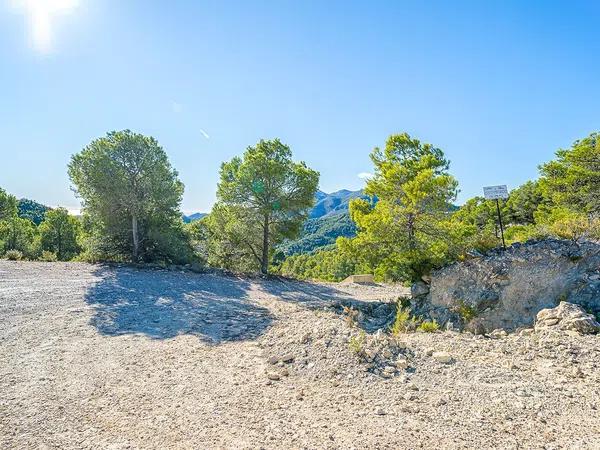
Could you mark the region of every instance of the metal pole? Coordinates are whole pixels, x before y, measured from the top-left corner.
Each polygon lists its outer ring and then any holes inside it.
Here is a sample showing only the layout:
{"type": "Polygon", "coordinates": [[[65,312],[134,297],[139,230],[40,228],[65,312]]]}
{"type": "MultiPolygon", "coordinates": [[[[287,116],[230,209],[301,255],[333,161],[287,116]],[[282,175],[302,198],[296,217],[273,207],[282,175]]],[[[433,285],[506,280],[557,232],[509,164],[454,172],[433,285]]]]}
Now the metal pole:
{"type": "Polygon", "coordinates": [[[497,212],[498,216],[501,234],[502,238],[502,243],[504,251],[506,248],[503,230],[503,226],[500,209],[499,204],[499,199],[496,199],[497,212]]]}

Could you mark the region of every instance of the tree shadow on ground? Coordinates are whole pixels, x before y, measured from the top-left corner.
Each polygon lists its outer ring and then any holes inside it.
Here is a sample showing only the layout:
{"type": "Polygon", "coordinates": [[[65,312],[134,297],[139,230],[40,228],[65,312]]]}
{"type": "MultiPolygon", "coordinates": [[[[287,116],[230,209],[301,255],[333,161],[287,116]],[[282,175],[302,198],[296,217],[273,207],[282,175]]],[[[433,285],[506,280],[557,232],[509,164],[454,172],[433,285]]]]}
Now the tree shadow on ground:
{"type": "Polygon", "coordinates": [[[248,297],[249,281],[239,278],[208,274],[200,276],[192,273],[171,272],[162,270],[145,270],[126,267],[103,266],[94,273],[101,280],[87,291],[85,298],[87,303],[95,307],[96,311],[91,323],[102,334],[112,336],[131,334],[142,334],[154,339],[167,339],[182,334],[196,335],[203,341],[217,344],[222,342],[254,339],[261,335],[272,323],[273,317],[268,309],[252,303],[248,297]]]}
{"type": "Polygon", "coordinates": [[[343,291],[332,286],[282,278],[258,283],[263,291],[275,296],[283,301],[300,304],[310,309],[330,308],[340,315],[352,316],[355,325],[370,333],[383,329],[387,330],[395,318],[397,306],[396,302],[392,302],[388,299],[372,300],[360,300],[343,291]]]}
{"type": "Polygon", "coordinates": [[[267,280],[258,280],[257,283],[262,291],[274,296],[285,302],[296,303],[311,308],[321,308],[331,306],[336,306],[345,302],[357,301],[347,293],[330,286],[302,281],[283,278],[271,278],[267,280]]]}

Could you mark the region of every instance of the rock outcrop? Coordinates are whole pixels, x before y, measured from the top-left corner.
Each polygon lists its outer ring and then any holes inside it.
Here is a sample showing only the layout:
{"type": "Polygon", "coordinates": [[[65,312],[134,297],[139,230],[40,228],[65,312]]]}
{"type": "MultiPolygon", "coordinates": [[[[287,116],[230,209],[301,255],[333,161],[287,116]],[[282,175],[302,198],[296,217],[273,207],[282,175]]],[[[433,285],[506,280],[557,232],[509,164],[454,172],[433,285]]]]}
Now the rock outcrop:
{"type": "Polygon", "coordinates": [[[547,329],[551,329],[572,331],[576,331],[582,334],[593,334],[600,331],[600,323],[598,323],[593,315],[586,313],[580,306],[567,302],[561,302],[558,307],[542,310],[537,314],[535,326],[536,331],[547,329]]]}
{"type": "Polygon", "coordinates": [[[596,316],[600,316],[600,244],[592,242],[577,243],[565,240],[541,240],[513,245],[506,250],[494,250],[487,255],[454,264],[432,273],[428,291],[420,283],[413,291],[413,307],[418,314],[435,319],[442,324],[451,323],[456,326],[478,333],[487,333],[495,329],[515,330],[520,327],[533,327],[537,313],[544,309],[556,307],[561,302],[569,302],[596,316]]]}

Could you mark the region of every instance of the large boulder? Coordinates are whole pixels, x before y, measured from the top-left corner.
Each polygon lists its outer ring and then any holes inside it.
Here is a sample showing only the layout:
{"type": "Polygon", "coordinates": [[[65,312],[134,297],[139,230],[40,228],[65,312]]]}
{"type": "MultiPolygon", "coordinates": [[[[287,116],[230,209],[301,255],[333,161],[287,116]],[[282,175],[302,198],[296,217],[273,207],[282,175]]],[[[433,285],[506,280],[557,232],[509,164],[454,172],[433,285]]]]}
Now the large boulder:
{"type": "Polygon", "coordinates": [[[600,323],[597,322],[594,316],[585,312],[580,306],[566,302],[561,302],[556,308],[543,309],[537,314],[535,326],[536,331],[547,329],[565,330],[576,331],[582,334],[593,334],[600,331],[600,323]]]}
{"type": "Polygon", "coordinates": [[[428,295],[412,301],[418,313],[433,318],[442,324],[448,322],[463,328],[486,332],[499,328],[511,330],[521,327],[532,327],[537,313],[543,309],[556,307],[561,301],[577,304],[596,315],[600,315],[600,244],[592,242],[577,243],[572,241],[550,239],[512,245],[506,250],[495,250],[486,255],[456,263],[432,273],[428,295]]]}

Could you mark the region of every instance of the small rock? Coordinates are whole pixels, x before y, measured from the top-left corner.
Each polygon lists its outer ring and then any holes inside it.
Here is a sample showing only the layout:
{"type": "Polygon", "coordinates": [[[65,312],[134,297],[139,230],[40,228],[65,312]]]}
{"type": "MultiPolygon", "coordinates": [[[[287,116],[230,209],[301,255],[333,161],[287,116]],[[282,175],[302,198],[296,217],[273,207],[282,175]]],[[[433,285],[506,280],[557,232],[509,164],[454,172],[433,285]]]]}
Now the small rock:
{"type": "Polygon", "coordinates": [[[387,359],[393,358],[392,357],[393,355],[389,348],[385,348],[382,352],[382,356],[387,359]]]}
{"type": "Polygon", "coordinates": [[[432,356],[435,360],[441,363],[448,364],[452,363],[454,361],[452,357],[449,353],[445,352],[434,352],[432,356]]]}
{"type": "Polygon", "coordinates": [[[414,400],[418,397],[412,392],[407,392],[403,397],[405,400],[410,401],[414,400]]]}
{"type": "Polygon", "coordinates": [[[405,358],[398,358],[396,361],[396,368],[401,370],[406,369],[409,365],[409,363],[407,359],[405,358]]]}
{"type": "Polygon", "coordinates": [[[555,308],[550,308],[539,311],[536,318],[535,329],[537,330],[554,327],[556,329],[566,331],[574,331],[583,334],[593,334],[600,331],[600,325],[591,314],[587,314],[581,307],[572,303],[561,301],[559,305],[555,308]]]}
{"type": "Polygon", "coordinates": [[[378,415],[386,415],[386,413],[384,409],[380,407],[379,407],[375,409],[375,414],[378,415]]]}
{"type": "Polygon", "coordinates": [[[277,364],[279,362],[279,358],[276,356],[272,356],[268,358],[269,365],[270,364],[274,365],[277,364]]]}
{"type": "Polygon", "coordinates": [[[411,287],[411,294],[412,298],[416,298],[424,296],[428,294],[430,290],[430,288],[428,284],[422,281],[416,281],[411,287]]]}
{"type": "Polygon", "coordinates": [[[286,354],[280,359],[285,363],[289,363],[293,362],[294,358],[294,355],[292,354],[286,354]]]}
{"type": "Polygon", "coordinates": [[[267,372],[267,376],[269,380],[276,381],[280,380],[280,375],[277,373],[273,372],[269,372],[268,374],[267,372]]]}
{"type": "Polygon", "coordinates": [[[583,371],[582,371],[580,367],[577,366],[572,369],[572,376],[577,378],[581,378],[585,377],[585,375],[583,371]]]}

